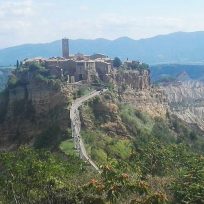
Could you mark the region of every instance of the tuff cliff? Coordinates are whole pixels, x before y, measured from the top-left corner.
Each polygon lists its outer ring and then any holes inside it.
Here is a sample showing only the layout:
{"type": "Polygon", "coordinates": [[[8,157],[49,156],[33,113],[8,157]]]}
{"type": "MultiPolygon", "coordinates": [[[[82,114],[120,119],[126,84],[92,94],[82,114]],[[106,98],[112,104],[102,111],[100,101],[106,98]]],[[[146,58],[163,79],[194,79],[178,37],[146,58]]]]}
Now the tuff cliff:
{"type": "Polygon", "coordinates": [[[1,109],[0,114],[1,118],[0,123],[0,149],[14,149],[20,145],[24,144],[35,145],[42,145],[50,144],[54,149],[55,143],[64,135],[68,125],[69,121],[69,113],[67,109],[68,104],[68,100],[72,95],[76,87],[72,86],[66,87],[61,84],[57,85],[51,82],[48,83],[44,81],[32,80],[28,84],[24,85],[19,85],[13,88],[7,88],[1,96],[0,101],[0,105],[1,109]]]}
{"type": "Polygon", "coordinates": [[[140,90],[144,90],[149,89],[150,85],[150,74],[149,70],[143,69],[145,70],[120,70],[115,73],[113,79],[113,83],[115,83],[117,85],[118,89],[122,91],[123,90],[127,88],[133,89],[137,91],[140,90]]]}
{"type": "Polygon", "coordinates": [[[181,119],[189,123],[193,124],[197,124],[200,128],[204,130],[204,83],[200,81],[194,81],[190,80],[188,81],[182,82],[174,84],[168,84],[167,86],[163,86],[162,88],[166,94],[168,99],[169,105],[171,109],[171,111],[181,119]]]}

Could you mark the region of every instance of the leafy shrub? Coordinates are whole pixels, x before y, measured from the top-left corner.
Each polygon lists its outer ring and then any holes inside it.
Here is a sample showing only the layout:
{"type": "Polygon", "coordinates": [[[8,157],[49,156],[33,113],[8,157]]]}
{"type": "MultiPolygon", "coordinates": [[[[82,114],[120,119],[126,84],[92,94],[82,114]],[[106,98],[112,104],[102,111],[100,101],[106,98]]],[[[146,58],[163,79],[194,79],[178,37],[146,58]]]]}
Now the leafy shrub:
{"type": "Polygon", "coordinates": [[[40,65],[42,64],[37,63],[33,62],[35,63],[31,63],[29,66],[29,71],[31,72],[46,73],[47,71],[44,66],[40,65]]]}
{"type": "Polygon", "coordinates": [[[77,92],[77,96],[80,97],[86,95],[90,92],[90,89],[87,87],[80,87],[78,91],[77,92]]]}
{"type": "Polygon", "coordinates": [[[204,157],[202,156],[192,156],[192,157],[188,159],[187,164],[185,167],[181,168],[178,175],[177,176],[172,188],[173,188],[175,197],[175,202],[178,203],[187,203],[191,204],[198,203],[204,203],[204,157]]]}
{"type": "Polygon", "coordinates": [[[54,147],[58,146],[59,142],[60,142],[60,138],[59,138],[62,133],[59,127],[54,125],[50,127],[49,127],[41,134],[37,137],[35,143],[34,142],[34,147],[38,149],[47,148],[56,148],[54,147]]]}
{"type": "Polygon", "coordinates": [[[49,152],[40,150],[35,150],[25,147],[21,147],[18,151],[5,153],[1,153],[0,156],[1,171],[0,176],[0,202],[5,203],[72,203],[75,199],[75,195],[77,194],[77,190],[75,193],[75,185],[71,181],[73,176],[81,173],[80,166],[82,163],[75,158],[69,158],[69,162],[64,162],[54,155],[49,152]]]}
{"type": "Polygon", "coordinates": [[[113,61],[113,65],[115,68],[119,68],[122,64],[121,60],[119,59],[121,58],[115,57],[113,61]]]}
{"type": "Polygon", "coordinates": [[[154,124],[154,121],[149,117],[140,111],[138,111],[129,106],[120,106],[120,115],[124,123],[127,124],[128,129],[135,135],[133,136],[138,136],[145,135],[143,136],[150,135],[151,132],[154,124]]]}
{"type": "Polygon", "coordinates": [[[160,140],[161,141],[168,143],[175,143],[176,141],[175,137],[171,131],[168,125],[164,120],[160,118],[156,118],[155,121],[155,123],[152,130],[151,135],[156,138],[160,140]]]}

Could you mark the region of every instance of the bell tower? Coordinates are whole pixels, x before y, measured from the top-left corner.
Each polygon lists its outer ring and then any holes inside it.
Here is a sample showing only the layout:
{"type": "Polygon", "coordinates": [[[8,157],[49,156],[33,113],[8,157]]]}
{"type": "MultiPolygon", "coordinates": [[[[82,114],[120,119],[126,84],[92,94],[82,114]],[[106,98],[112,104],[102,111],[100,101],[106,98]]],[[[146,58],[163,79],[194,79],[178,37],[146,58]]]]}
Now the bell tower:
{"type": "Polygon", "coordinates": [[[62,54],[63,58],[68,59],[69,57],[69,39],[65,38],[63,38],[62,41],[62,54]]]}

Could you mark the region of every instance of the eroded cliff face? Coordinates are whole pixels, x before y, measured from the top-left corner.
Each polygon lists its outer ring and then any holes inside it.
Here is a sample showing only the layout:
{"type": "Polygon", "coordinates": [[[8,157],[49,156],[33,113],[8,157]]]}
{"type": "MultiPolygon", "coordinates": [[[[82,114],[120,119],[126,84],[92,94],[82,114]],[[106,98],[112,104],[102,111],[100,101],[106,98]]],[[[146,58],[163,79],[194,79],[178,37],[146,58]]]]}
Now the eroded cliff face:
{"type": "MultiPolygon", "coordinates": [[[[68,100],[74,91],[75,87],[70,86],[68,87],[62,86],[64,85],[57,86],[51,83],[31,81],[28,85],[20,86],[7,90],[0,100],[1,107],[4,110],[1,110],[0,133],[0,150],[9,149],[13,149],[23,144],[33,145],[38,137],[43,134],[51,128],[54,131],[56,131],[56,138],[63,136],[63,131],[66,130],[69,122],[69,113],[67,109],[68,104],[68,100]]],[[[49,137],[44,139],[49,143],[52,138],[49,137]]]]}
{"type": "Polygon", "coordinates": [[[162,87],[167,96],[169,104],[171,111],[181,119],[189,123],[197,124],[200,128],[204,130],[204,84],[203,82],[195,81],[187,81],[177,84],[171,84],[167,86],[162,87]]]}
{"type": "Polygon", "coordinates": [[[126,70],[128,71],[124,71],[118,72],[115,78],[115,83],[118,91],[118,95],[121,102],[121,103],[126,104],[130,104],[137,109],[146,112],[154,117],[161,117],[165,118],[168,111],[168,108],[167,99],[162,89],[154,87],[151,86],[150,78],[150,74],[149,70],[145,70],[139,71],[138,70],[132,71],[126,70]]]}
{"type": "Polygon", "coordinates": [[[144,90],[149,89],[150,85],[150,74],[149,70],[140,70],[142,71],[136,70],[127,70],[121,71],[119,70],[114,76],[114,82],[118,87],[120,89],[124,89],[128,88],[136,90],[144,90]]]}
{"type": "Polygon", "coordinates": [[[158,88],[148,88],[150,89],[141,90],[137,91],[133,89],[128,89],[121,93],[119,93],[119,97],[121,101],[121,103],[126,104],[130,104],[136,109],[140,110],[149,114],[154,117],[160,117],[165,118],[169,108],[168,109],[167,99],[164,93],[164,91],[158,88]]]}

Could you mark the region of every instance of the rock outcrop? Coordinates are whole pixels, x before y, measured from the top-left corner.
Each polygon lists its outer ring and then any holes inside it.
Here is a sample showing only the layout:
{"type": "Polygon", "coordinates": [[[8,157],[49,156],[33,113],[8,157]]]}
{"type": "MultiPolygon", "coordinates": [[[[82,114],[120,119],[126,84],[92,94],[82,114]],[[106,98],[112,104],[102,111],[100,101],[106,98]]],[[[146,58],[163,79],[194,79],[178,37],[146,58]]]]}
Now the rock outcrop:
{"type": "Polygon", "coordinates": [[[133,89],[138,91],[139,90],[144,90],[149,89],[150,85],[150,74],[149,70],[120,70],[116,72],[113,78],[114,78],[114,82],[117,86],[118,88],[123,90],[127,88],[133,89]]]}

